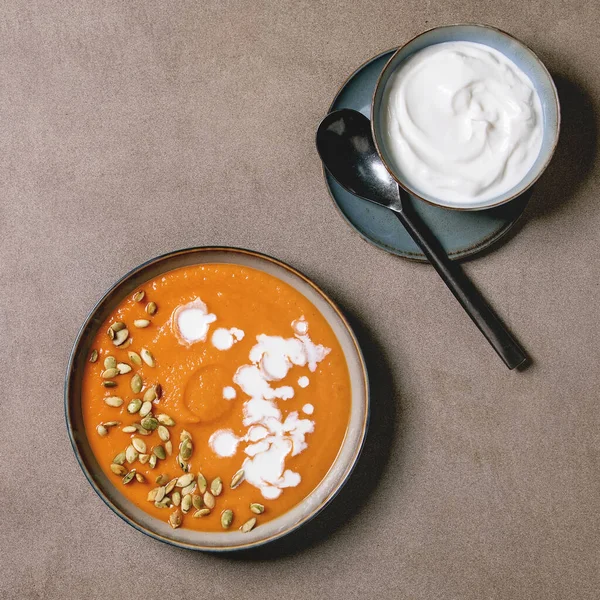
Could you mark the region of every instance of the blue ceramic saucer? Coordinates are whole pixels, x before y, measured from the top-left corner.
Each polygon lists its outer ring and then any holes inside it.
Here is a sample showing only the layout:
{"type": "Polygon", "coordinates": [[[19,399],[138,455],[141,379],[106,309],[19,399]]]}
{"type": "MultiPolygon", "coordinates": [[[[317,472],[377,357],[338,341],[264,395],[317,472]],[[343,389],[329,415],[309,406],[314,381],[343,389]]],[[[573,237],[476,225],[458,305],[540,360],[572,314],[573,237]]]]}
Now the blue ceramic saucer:
{"type": "MultiPolygon", "coordinates": [[[[416,211],[429,226],[451,258],[460,259],[472,256],[486,249],[503,237],[522,214],[531,195],[531,190],[512,201],[492,209],[477,211],[459,211],[433,206],[415,198],[411,198],[416,211]]],[[[425,262],[426,258],[410,237],[397,218],[387,209],[356,197],[342,188],[326,171],[325,179],[332,198],[345,219],[364,239],[385,250],[402,257],[425,262]]],[[[391,50],[375,57],[357,69],[343,85],[329,108],[329,112],[343,108],[355,109],[370,118],[372,97],[379,75],[395,50],[391,50]]]]}

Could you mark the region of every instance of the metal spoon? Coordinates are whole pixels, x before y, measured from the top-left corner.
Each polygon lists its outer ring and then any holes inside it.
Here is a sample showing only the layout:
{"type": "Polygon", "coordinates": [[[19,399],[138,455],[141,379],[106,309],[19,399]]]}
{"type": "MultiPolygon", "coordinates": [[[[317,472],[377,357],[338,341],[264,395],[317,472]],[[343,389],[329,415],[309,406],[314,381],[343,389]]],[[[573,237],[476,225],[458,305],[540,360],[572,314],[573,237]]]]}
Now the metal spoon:
{"type": "Polygon", "coordinates": [[[528,360],[525,352],[507,330],[497,315],[489,306],[458,264],[450,260],[439,242],[412,208],[407,192],[398,186],[379,157],[373,140],[369,118],[356,111],[344,108],[326,116],[319,126],[316,139],[318,152],[326,168],[342,187],[357,196],[390,209],[397,217],[434,267],[448,287],[510,370],[523,364],[528,360]]]}

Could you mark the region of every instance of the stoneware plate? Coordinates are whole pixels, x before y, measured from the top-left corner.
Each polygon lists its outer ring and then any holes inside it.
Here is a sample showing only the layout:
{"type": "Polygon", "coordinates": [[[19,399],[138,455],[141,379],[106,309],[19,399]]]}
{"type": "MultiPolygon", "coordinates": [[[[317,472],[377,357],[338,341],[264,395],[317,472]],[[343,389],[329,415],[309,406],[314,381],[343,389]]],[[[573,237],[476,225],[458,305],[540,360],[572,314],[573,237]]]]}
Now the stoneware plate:
{"type": "Polygon", "coordinates": [[[302,274],[278,260],[247,250],[222,247],[201,247],[177,251],[151,260],[130,272],[113,286],[93,309],[80,330],[70,357],[65,384],[65,411],[68,430],[74,452],[87,479],[104,502],[119,516],[135,528],[161,541],[185,548],[209,551],[227,551],[245,549],[272,541],[289,533],[308,521],[329,503],[349,477],[359,456],[366,434],[369,410],[367,373],[361,351],[352,330],[338,308],[318,287],[302,274]],[[352,398],[350,421],[342,446],[332,467],[317,488],[301,503],[285,514],[256,528],[247,534],[236,531],[218,533],[200,532],[182,528],[174,530],[164,521],[156,519],[135,506],[121,494],[100,468],[91,450],[85,432],[80,401],[83,370],[95,332],[119,302],[145,282],[165,272],[181,267],[207,263],[236,264],[253,268],[271,274],[301,292],[325,317],[341,344],[348,366],[351,380],[352,398]]]}
{"type": "MultiPolygon", "coordinates": [[[[486,249],[503,237],[522,214],[531,196],[531,189],[524,194],[499,207],[483,211],[456,211],[431,205],[415,198],[411,198],[416,211],[428,225],[451,258],[460,259],[474,255],[486,249]]],[[[342,188],[326,171],[325,180],[332,198],[345,220],[366,240],[387,251],[405,258],[426,262],[426,258],[410,237],[397,218],[388,210],[356,197],[342,188]]],[[[394,49],[373,58],[352,74],[339,91],[328,111],[344,108],[356,109],[371,119],[371,102],[377,81],[385,65],[394,53],[394,49]]]]}

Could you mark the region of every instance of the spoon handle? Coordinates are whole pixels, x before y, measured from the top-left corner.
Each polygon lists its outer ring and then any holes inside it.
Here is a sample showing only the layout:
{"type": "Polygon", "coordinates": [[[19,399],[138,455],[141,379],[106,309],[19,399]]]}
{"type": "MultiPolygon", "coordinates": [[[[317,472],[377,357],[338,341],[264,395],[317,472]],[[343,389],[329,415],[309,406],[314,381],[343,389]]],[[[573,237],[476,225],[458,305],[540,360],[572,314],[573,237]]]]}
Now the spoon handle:
{"type": "Polygon", "coordinates": [[[416,243],[420,248],[472,320],[490,343],[509,369],[513,369],[527,362],[527,356],[516,340],[509,333],[500,319],[466,275],[458,263],[451,261],[437,239],[431,233],[425,224],[406,202],[402,201],[402,211],[393,211],[416,243]]]}

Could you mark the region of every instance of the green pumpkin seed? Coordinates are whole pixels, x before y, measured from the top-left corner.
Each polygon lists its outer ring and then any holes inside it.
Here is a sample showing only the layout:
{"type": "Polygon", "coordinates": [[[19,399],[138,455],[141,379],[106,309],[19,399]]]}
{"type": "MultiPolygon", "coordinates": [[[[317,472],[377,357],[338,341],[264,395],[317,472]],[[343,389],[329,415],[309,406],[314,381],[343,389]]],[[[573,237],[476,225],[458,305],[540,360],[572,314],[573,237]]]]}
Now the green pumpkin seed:
{"type": "Polygon", "coordinates": [[[156,391],[154,386],[152,386],[148,388],[144,394],[143,398],[144,402],[152,402],[157,398],[156,391]]]}
{"type": "Polygon", "coordinates": [[[115,331],[111,328],[113,327],[109,327],[108,331],[107,329],[107,334],[111,340],[114,340],[115,336],[115,331]]]}
{"type": "Polygon", "coordinates": [[[100,384],[106,388],[113,388],[118,386],[117,382],[113,380],[103,380],[100,384]]]}
{"type": "Polygon", "coordinates": [[[153,448],[153,452],[158,458],[162,460],[166,459],[166,453],[164,448],[162,445],[158,445],[153,448]]]}
{"type": "Polygon", "coordinates": [[[132,399],[127,406],[127,410],[130,414],[134,414],[141,410],[140,409],[142,405],[142,401],[138,399],[132,399]]]}
{"type": "Polygon", "coordinates": [[[134,433],[137,431],[135,427],[135,426],[130,425],[122,428],[122,432],[127,433],[134,433]]]}
{"type": "Polygon", "coordinates": [[[129,471],[123,478],[122,482],[126,485],[126,484],[130,483],[135,476],[136,472],[134,468],[133,470],[129,471]]]}
{"type": "Polygon", "coordinates": [[[126,449],[125,454],[126,452],[126,459],[129,464],[131,464],[136,461],[139,455],[138,451],[135,449],[133,445],[129,445],[126,449]]]}
{"type": "Polygon", "coordinates": [[[182,494],[184,495],[191,494],[195,491],[197,486],[195,481],[191,481],[193,482],[183,488],[182,489],[182,494]]]}
{"type": "Polygon", "coordinates": [[[115,407],[120,407],[123,403],[123,402],[122,398],[115,396],[104,397],[104,401],[108,406],[115,407]]]}
{"type": "Polygon", "coordinates": [[[141,417],[144,417],[150,414],[153,406],[151,402],[146,402],[145,400],[142,405],[140,410],[139,413],[141,417]]]}
{"type": "Polygon", "coordinates": [[[172,528],[175,529],[181,526],[183,518],[182,512],[178,509],[176,509],[169,517],[169,523],[172,528]]]}
{"type": "Polygon", "coordinates": [[[212,510],[214,508],[216,503],[215,498],[211,493],[207,491],[207,492],[204,493],[203,498],[204,505],[208,508],[212,510]]]}
{"type": "Polygon", "coordinates": [[[211,514],[211,510],[207,508],[204,508],[197,511],[193,514],[193,518],[198,518],[210,515],[211,514]]]}
{"type": "Polygon", "coordinates": [[[123,466],[119,464],[113,463],[110,466],[111,471],[116,475],[120,476],[124,476],[127,472],[127,469],[123,466]]]}
{"type": "Polygon", "coordinates": [[[112,462],[115,464],[119,465],[123,465],[125,463],[126,459],[126,452],[122,451],[115,456],[112,462]]]}
{"type": "Polygon", "coordinates": [[[113,344],[118,347],[119,346],[123,345],[124,343],[127,339],[129,335],[129,333],[127,329],[123,329],[115,333],[115,336],[113,340],[113,344]]]}
{"type": "Polygon", "coordinates": [[[158,485],[160,486],[164,486],[169,480],[169,479],[168,475],[164,474],[160,474],[155,480],[158,485]]]}
{"type": "Polygon", "coordinates": [[[104,360],[103,364],[104,364],[105,369],[112,369],[117,367],[117,361],[115,357],[111,356],[107,356],[104,360]]]}
{"type": "Polygon", "coordinates": [[[126,327],[125,323],[120,321],[117,321],[110,326],[110,330],[111,329],[116,333],[120,331],[125,329],[126,327]]]}
{"type": "Polygon", "coordinates": [[[149,415],[145,417],[144,417],[141,422],[141,426],[145,429],[149,431],[153,431],[158,427],[158,423],[157,419],[150,415],[149,415]]]}
{"type": "Polygon", "coordinates": [[[164,414],[158,414],[157,416],[158,422],[166,426],[173,426],[176,424],[174,420],[168,415],[164,414]]]}
{"type": "Polygon", "coordinates": [[[265,509],[264,505],[263,505],[259,503],[251,503],[250,505],[250,509],[252,513],[257,514],[261,514],[263,513],[265,509]]]}
{"type": "Polygon", "coordinates": [[[108,431],[107,431],[106,427],[101,424],[98,424],[96,428],[97,432],[99,436],[104,437],[108,435],[108,431]]]}
{"type": "MultiPolygon", "coordinates": [[[[149,491],[147,497],[147,501],[152,502],[156,502],[161,500],[156,499],[158,498],[159,490],[161,490],[161,488],[160,487],[156,487],[149,491]]],[[[164,498],[164,492],[163,495],[160,499],[164,498]]]]}
{"type": "Polygon", "coordinates": [[[115,367],[113,368],[109,368],[103,371],[101,375],[102,379],[112,379],[118,375],[119,373],[118,369],[115,367]]]}
{"type": "Polygon", "coordinates": [[[181,503],[181,509],[183,513],[187,513],[192,507],[192,497],[190,494],[186,494],[188,495],[183,496],[181,503]]]}
{"type": "Polygon", "coordinates": [[[133,351],[128,351],[128,356],[131,362],[137,366],[141,366],[142,365],[142,361],[140,355],[133,351]]]}
{"type": "Polygon", "coordinates": [[[257,519],[254,517],[247,521],[240,527],[240,531],[244,533],[250,532],[254,527],[256,525],[257,519]]]}
{"type": "Polygon", "coordinates": [[[155,506],[158,508],[167,508],[171,506],[171,499],[167,497],[164,497],[162,501],[158,502],[155,502],[155,506]]]}
{"type": "Polygon", "coordinates": [[[233,520],[233,512],[231,509],[227,509],[222,512],[221,517],[221,524],[223,528],[224,529],[228,529],[231,527],[233,520]]]}
{"type": "Polygon", "coordinates": [[[153,367],[155,366],[155,360],[151,352],[145,348],[142,348],[140,355],[142,359],[148,366],[153,367]]]}
{"type": "Polygon", "coordinates": [[[190,459],[192,455],[193,449],[193,445],[191,439],[187,438],[182,442],[180,449],[180,455],[183,460],[186,461],[190,459]]]}
{"type": "Polygon", "coordinates": [[[95,363],[97,361],[98,357],[98,351],[95,349],[93,349],[90,354],[89,358],[89,362],[91,363],[95,363]]]}
{"type": "Polygon", "coordinates": [[[194,478],[193,474],[189,473],[188,473],[181,476],[177,479],[176,486],[181,488],[185,487],[191,483],[194,479],[194,478]]]}
{"type": "Polygon", "coordinates": [[[156,398],[159,399],[162,397],[162,387],[160,383],[159,383],[154,386],[153,385],[156,394],[156,398]]]}
{"type": "Polygon", "coordinates": [[[177,478],[173,478],[173,479],[169,481],[169,483],[165,486],[166,488],[166,493],[168,494],[172,492],[175,487],[177,483],[177,478]]]}
{"type": "Polygon", "coordinates": [[[244,479],[245,474],[243,469],[241,469],[236,472],[232,478],[230,486],[231,489],[234,489],[240,485],[244,479]]]}
{"type": "Polygon", "coordinates": [[[135,476],[136,480],[140,483],[145,483],[146,481],[145,476],[141,473],[136,472],[135,476]]]}
{"type": "Polygon", "coordinates": [[[222,480],[220,477],[216,477],[212,482],[210,486],[210,490],[213,496],[218,496],[222,493],[223,487],[222,480]]]}
{"type": "Polygon", "coordinates": [[[135,449],[136,450],[140,453],[145,453],[146,451],[146,443],[142,440],[140,438],[136,438],[134,437],[131,441],[132,444],[135,449]]]}
{"type": "Polygon", "coordinates": [[[148,314],[152,316],[156,314],[157,310],[157,306],[155,302],[151,301],[146,305],[145,310],[148,314]]]}
{"type": "Polygon", "coordinates": [[[166,491],[164,486],[161,486],[157,488],[157,492],[155,500],[159,502],[163,500],[166,495],[166,491]]]}
{"type": "Polygon", "coordinates": [[[103,423],[104,427],[108,428],[118,426],[122,423],[119,421],[109,421],[103,423]]]}
{"type": "Polygon", "coordinates": [[[134,321],[134,326],[137,328],[145,328],[149,326],[150,325],[150,321],[146,319],[137,319],[135,320],[134,321]]]}
{"type": "Polygon", "coordinates": [[[138,290],[140,291],[136,291],[133,295],[132,298],[134,302],[140,302],[144,299],[145,295],[145,292],[142,290],[138,290]]]}
{"type": "Polygon", "coordinates": [[[151,435],[151,431],[150,431],[146,429],[139,423],[133,423],[133,427],[134,427],[138,434],[145,436],[151,435]]]}
{"type": "Polygon", "coordinates": [[[186,440],[187,439],[191,440],[192,439],[192,435],[186,430],[182,430],[182,431],[180,434],[180,441],[182,442],[186,440]]]}
{"type": "Polygon", "coordinates": [[[177,491],[176,491],[171,494],[171,498],[174,506],[179,506],[181,502],[181,493],[177,491]]]}
{"type": "Polygon", "coordinates": [[[170,438],[170,434],[168,430],[165,426],[161,425],[159,425],[157,430],[159,438],[163,441],[165,442],[169,440],[170,438]]]}
{"type": "Polygon", "coordinates": [[[138,459],[141,464],[146,464],[148,463],[150,458],[150,454],[144,453],[143,453],[139,455],[138,459]]]}
{"type": "Polygon", "coordinates": [[[129,364],[125,363],[117,363],[117,368],[120,374],[122,375],[131,372],[132,368],[129,364]]]}
{"type": "Polygon", "coordinates": [[[167,455],[170,456],[172,455],[172,443],[169,439],[168,441],[166,441],[164,445],[167,455]]]}
{"type": "Polygon", "coordinates": [[[135,373],[131,379],[130,385],[132,390],[135,394],[137,394],[141,392],[143,386],[143,382],[142,378],[139,374],[135,373]]]}
{"type": "Polygon", "coordinates": [[[193,494],[192,499],[192,503],[194,508],[198,510],[202,508],[203,508],[203,501],[201,496],[197,494],[193,494]]]}
{"type": "Polygon", "coordinates": [[[148,463],[149,467],[153,469],[156,467],[157,461],[158,460],[156,456],[157,455],[152,454],[149,459],[148,463]]]}
{"type": "Polygon", "coordinates": [[[206,492],[207,488],[207,481],[205,477],[204,477],[202,473],[198,473],[197,480],[200,493],[203,494],[206,492]]]}
{"type": "Polygon", "coordinates": [[[182,459],[180,455],[178,455],[177,458],[177,463],[180,468],[186,473],[189,471],[189,465],[187,462],[182,459]]]}

